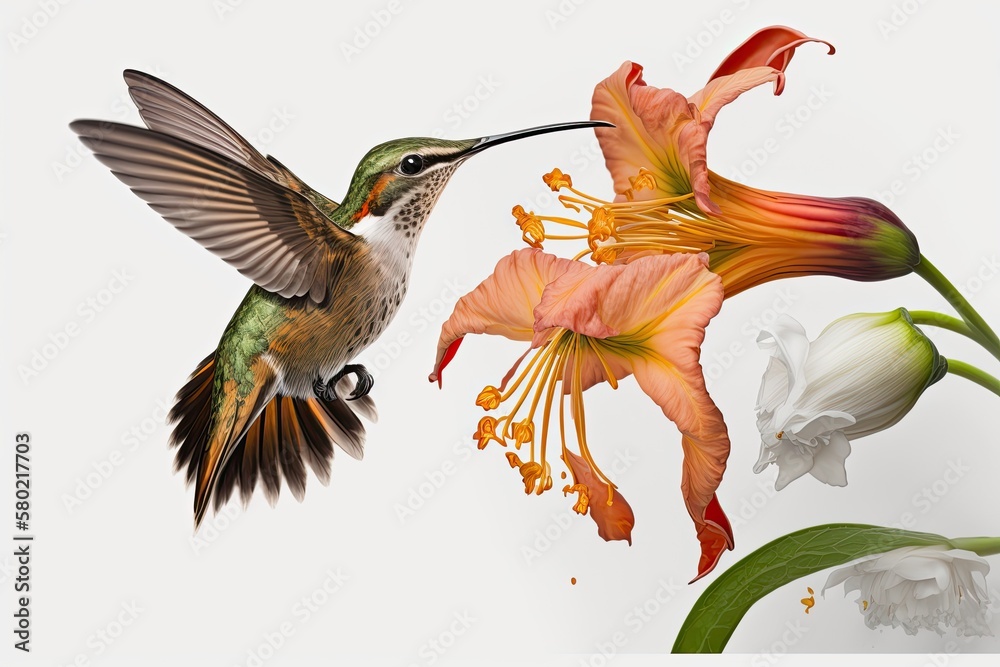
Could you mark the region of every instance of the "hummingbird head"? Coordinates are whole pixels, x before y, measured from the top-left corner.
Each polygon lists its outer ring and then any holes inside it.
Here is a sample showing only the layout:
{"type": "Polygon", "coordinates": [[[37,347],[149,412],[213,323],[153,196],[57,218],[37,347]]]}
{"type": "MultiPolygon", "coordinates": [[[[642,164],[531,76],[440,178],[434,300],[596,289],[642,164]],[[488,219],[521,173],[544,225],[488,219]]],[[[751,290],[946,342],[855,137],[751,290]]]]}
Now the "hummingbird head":
{"type": "Polygon", "coordinates": [[[362,159],[355,170],[348,193],[340,209],[347,218],[346,223],[352,225],[370,217],[382,218],[400,231],[405,227],[406,237],[415,239],[441,192],[456,169],[468,158],[491,147],[522,138],[558,131],[612,125],[602,121],[582,121],[549,125],[503,134],[467,140],[452,140],[433,138],[408,138],[393,140],[374,147],[362,159]]]}

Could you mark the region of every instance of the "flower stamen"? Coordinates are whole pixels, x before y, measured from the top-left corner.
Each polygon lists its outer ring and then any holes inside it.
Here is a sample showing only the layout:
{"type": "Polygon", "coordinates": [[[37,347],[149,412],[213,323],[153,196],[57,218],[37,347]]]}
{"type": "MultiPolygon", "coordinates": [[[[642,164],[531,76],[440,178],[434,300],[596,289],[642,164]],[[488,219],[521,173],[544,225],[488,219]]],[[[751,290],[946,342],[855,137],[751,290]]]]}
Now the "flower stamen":
{"type": "Polygon", "coordinates": [[[500,391],[495,387],[488,385],[479,393],[476,400],[476,404],[483,408],[487,411],[495,409],[500,405],[502,398],[500,391]]]}
{"type": "Polygon", "coordinates": [[[541,219],[532,212],[525,212],[522,206],[518,205],[513,207],[512,214],[516,219],[517,224],[522,232],[522,240],[530,246],[536,248],[542,248],[542,244],[545,239],[545,232],[541,219]]]}
{"type": "Polygon", "coordinates": [[[564,187],[567,188],[572,188],[572,180],[569,174],[565,174],[558,168],[554,168],[553,170],[542,177],[544,183],[549,186],[552,191],[557,191],[564,187]]]}
{"type": "MultiPolygon", "coordinates": [[[[705,216],[694,206],[679,208],[673,205],[692,199],[693,193],[632,202],[634,192],[657,188],[654,172],[641,167],[636,176],[630,178],[631,187],[622,194],[628,201],[606,201],[573,188],[571,178],[556,168],[542,178],[553,191],[566,190],[571,194],[560,194],[558,200],[565,208],[591,216],[586,224],[572,218],[536,215],[533,211],[528,214],[520,205],[511,209],[523,233],[523,240],[530,246],[540,248],[543,240],[586,240],[591,260],[598,264],[610,264],[650,253],[701,252],[713,249],[717,239],[738,237],[740,229],[727,222],[705,216]],[[587,232],[578,234],[548,234],[546,224],[556,224],[587,232]]],[[[581,259],[588,254],[582,250],[574,259],[581,259]]]]}

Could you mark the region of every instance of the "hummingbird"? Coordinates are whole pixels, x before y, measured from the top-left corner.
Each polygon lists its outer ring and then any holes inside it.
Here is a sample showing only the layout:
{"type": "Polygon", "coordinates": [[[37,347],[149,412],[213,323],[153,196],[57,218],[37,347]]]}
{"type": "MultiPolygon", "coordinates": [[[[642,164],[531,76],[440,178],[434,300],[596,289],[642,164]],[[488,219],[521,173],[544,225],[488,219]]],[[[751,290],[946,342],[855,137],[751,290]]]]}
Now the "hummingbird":
{"type": "Polygon", "coordinates": [[[370,395],[374,379],[362,364],[350,363],[380,336],[397,312],[406,294],[417,243],[429,214],[455,170],[469,158],[489,148],[526,137],[566,130],[612,125],[601,121],[560,123],[475,139],[403,138],[376,145],[359,161],[342,202],[338,204],[307,185],[274,157],[264,155],[210,110],[172,85],[146,73],[126,69],[124,78],[146,128],[98,120],[76,120],[69,125],[100,162],[167,221],[254,281],[211,354],[202,361],[179,392],[169,416],[175,426],[169,442],[176,450],[174,472],[185,469],[187,482],[194,485],[194,518],[196,531],[212,502],[217,512],[238,489],[246,505],[259,481],[270,504],[276,503],[283,479],[298,501],[304,497],[307,463],[323,484],[328,484],[335,445],[355,459],[362,459],[366,431],[358,414],[373,422],[378,418],[370,395]]]}

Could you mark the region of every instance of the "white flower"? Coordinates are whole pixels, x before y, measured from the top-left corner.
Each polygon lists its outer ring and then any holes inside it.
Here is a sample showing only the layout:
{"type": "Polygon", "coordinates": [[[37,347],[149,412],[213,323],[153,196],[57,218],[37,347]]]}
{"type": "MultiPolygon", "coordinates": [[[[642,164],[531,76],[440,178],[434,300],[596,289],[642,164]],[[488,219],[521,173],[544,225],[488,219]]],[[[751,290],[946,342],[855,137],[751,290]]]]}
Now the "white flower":
{"type": "Polygon", "coordinates": [[[757,339],[761,348],[771,350],[772,357],[763,377],[757,401],[757,422],[761,437],[761,454],[753,471],[760,473],[770,464],[777,464],[780,470],[774,487],[778,490],[808,472],[824,483],[841,487],[847,484],[845,460],[851,451],[850,440],[881,431],[896,423],[909,411],[925,388],[945,375],[947,364],[927,337],[912,322],[906,310],[900,309],[888,313],[848,315],[831,323],[811,344],[801,324],[784,314],[772,326],[761,331],[757,339]]]}
{"type": "Polygon", "coordinates": [[[822,592],[845,582],[845,593],[856,590],[860,591],[858,602],[867,626],[874,629],[879,626],[903,627],[907,634],[915,635],[921,627],[943,634],[945,628],[955,628],[958,635],[973,636],[992,635],[986,616],[990,602],[985,577],[990,568],[989,563],[973,552],[940,545],[899,548],[834,571],[829,577],[822,592]]]}

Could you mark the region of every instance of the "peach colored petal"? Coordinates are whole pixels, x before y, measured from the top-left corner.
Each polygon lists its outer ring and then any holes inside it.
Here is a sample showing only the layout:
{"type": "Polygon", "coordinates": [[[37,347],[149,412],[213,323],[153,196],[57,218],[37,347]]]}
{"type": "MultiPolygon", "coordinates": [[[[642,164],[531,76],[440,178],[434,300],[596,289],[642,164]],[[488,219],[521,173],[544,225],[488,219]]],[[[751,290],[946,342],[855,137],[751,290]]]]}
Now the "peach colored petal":
{"type": "Polygon", "coordinates": [[[607,541],[626,540],[631,546],[631,532],[635,522],[633,511],[628,503],[616,488],[613,492],[612,505],[607,505],[607,485],[597,477],[584,458],[567,450],[568,460],[564,459],[571,470],[575,481],[588,486],[590,493],[589,514],[597,525],[599,536],[607,541]]]}
{"type": "Polygon", "coordinates": [[[682,195],[691,191],[687,164],[682,162],[671,136],[672,131],[681,129],[690,123],[689,104],[684,96],[668,89],[650,89],[658,92],[657,118],[650,119],[648,126],[633,108],[632,90],[647,88],[642,76],[643,67],[627,60],[617,71],[596,86],[593,96],[591,119],[613,122],[615,128],[599,128],[595,129],[608,169],[613,177],[615,193],[622,193],[630,188],[629,178],[637,174],[640,167],[650,168],[657,179],[657,189],[641,191],[645,198],[682,195]]]}
{"type": "MultiPolygon", "coordinates": [[[[540,303],[535,309],[535,346],[540,345],[550,337],[553,329],[563,328],[594,339],[604,339],[624,333],[646,336],[651,335],[659,325],[670,324],[661,336],[682,335],[693,327],[702,330],[721,305],[721,280],[707,269],[708,255],[677,254],[642,257],[623,265],[603,265],[590,271],[561,275],[544,289],[540,303]],[[674,313],[679,309],[682,314],[679,320],[674,313]],[[705,292],[696,299],[691,297],[700,292],[705,292]]],[[[618,381],[631,374],[631,359],[604,349],[599,352],[590,344],[585,342],[581,351],[581,390],[608,379],[609,372],[618,381]]],[[[564,391],[570,392],[575,355],[568,355],[564,391]]]]}
{"type": "Polygon", "coordinates": [[[592,338],[601,339],[616,335],[619,331],[608,325],[603,315],[607,290],[624,273],[630,273],[635,270],[629,265],[602,265],[589,271],[563,274],[546,286],[534,311],[534,322],[535,340],[546,337],[551,328],[564,328],[592,338]]]}
{"type": "Polygon", "coordinates": [[[768,67],[779,71],[779,75],[775,80],[774,95],[781,95],[784,83],[784,72],[792,58],[795,48],[809,42],[818,42],[829,46],[828,55],[835,54],[835,47],[824,40],[809,37],[801,32],[785,26],[772,26],[761,29],[752,35],[726,58],[709,79],[709,81],[753,67],[768,67]]]}
{"type": "Polygon", "coordinates": [[[733,548],[732,531],[715,495],[724,473],[730,449],[730,442],[723,416],[708,394],[697,358],[697,351],[688,350],[672,352],[669,358],[663,357],[652,360],[637,360],[633,362],[633,372],[640,387],[658,403],[666,416],[674,422],[682,433],[683,461],[681,487],[685,503],[695,526],[702,552],[697,577],[704,576],[713,568],[724,550],[733,548]]]}
{"type": "Polygon", "coordinates": [[[428,379],[440,383],[440,373],[454,355],[464,336],[469,333],[501,335],[512,340],[528,341],[532,338],[534,321],[533,310],[540,300],[544,286],[564,273],[573,273],[594,269],[582,263],[560,258],[533,248],[528,248],[513,252],[499,261],[493,273],[472,291],[459,299],[451,315],[443,325],[440,334],[434,370],[428,379]]]}
{"type": "Polygon", "coordinates": [[[628,335],[644,339],[644,352],[630,357],[632,370],[639,385],[661,408],[665,416],[676,424],[682,435],[684,458],[681,485],[682,493],[702,547],[698,576],[703,576],[714,567],[723,551],[733,546],[731,528],[714,494],[721,481],[731,446],[723,416],[707,392],[699,359],[706,325],[721,307],[723,296],[721,280],[706,269],[707,257],[702,254],[663,256],[672,262],[661,267],[662,275],[656,276],[647,265],[660,259],[652,257],[635,260],[630,266],[639,265],[642,270],[635,273],[636,285],[621,280],[608,294],[608,303],[615,304],[617,311],[604,313],[628,335]],[[622,304],[618,294],[638,293],[642,287],[645,292],[634,297],[632,304],[622,304]],[[649,319],[650,313],[661,313],[662,317],[649,319]]]}
{"type": "Polygon", "coordinates": [[[596,86],[592,100],[591,119],[612,121],[616,127],[595,129],[620,202],[628,197],[627,192],[637,200],[682,196],[693,192],[697,206],[704,212],[718,214],[720,208],[712,201],[707,164],[707,139],[719,110],[744,92],[769,81],[774,81],[776,94],[782,91],[785,70],[797,45],[815,40],[788,28],[774,27],[757,33],[727,59],[702,90],[688,98],[672,90],[647,86],[642,77],[643,67],[628,60],[614,73],[596,86]],[[658,181],[656,189],[631,192],[629,181],[643,167],[651,170],[658,181]]]}
{"type": "Polygon", "coordinates": [[[639,332],[649,334],[662,329],[672,331],[702,330],[721,307],[722,291],[720,278],[708,270],[708,254],[653,255],[637,258],[625,265],[602,265],[590,271],[561,275],[546,286],[534,313],[534,331],[543,334],[552,328],[565,328],[596,339],[639,332]]]}
{"type": "Polygon", "coordinates": [[[701,90],[692,95],[689,100],[700,112],[702,121],[708,123],[710,128],[714,123],[717,115],[721,108],[738,98],[743,93],[765,83],[772,81],[777,82],[780,72],[770,67],[755,67],[741,70],[730,75],[713,79],[701,90]]]}

